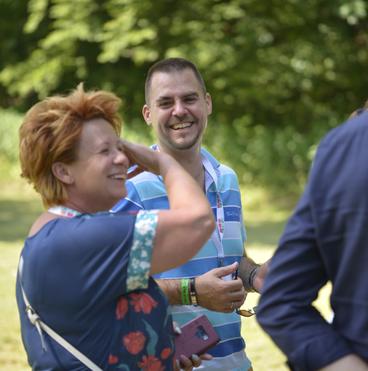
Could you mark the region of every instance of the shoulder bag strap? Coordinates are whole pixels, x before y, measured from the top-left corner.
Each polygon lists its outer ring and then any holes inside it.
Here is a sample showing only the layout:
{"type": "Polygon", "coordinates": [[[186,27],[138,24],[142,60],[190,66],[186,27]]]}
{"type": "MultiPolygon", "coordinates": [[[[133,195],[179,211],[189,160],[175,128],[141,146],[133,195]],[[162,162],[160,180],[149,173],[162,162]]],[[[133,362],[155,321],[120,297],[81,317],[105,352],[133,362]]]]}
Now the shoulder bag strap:
{"type": "Polygon", "coordinates": [[[93,371],[104,371],[100,368],[88,358],[47,325],[45,324],[34,310],[30,304],[28,300],[22,285],[21,280],[21,272],[23,264],[22,256],[19,265],[19,281],[21,289],[24,302],[25,302],[27,315],[30,321],[36,328],[40,336],[41,341],[43,350],[46,350],[46,344],[43,335],[42,330],[48,334],[52,338],[60,345],[64,348],[88,368],[93,371]]]}

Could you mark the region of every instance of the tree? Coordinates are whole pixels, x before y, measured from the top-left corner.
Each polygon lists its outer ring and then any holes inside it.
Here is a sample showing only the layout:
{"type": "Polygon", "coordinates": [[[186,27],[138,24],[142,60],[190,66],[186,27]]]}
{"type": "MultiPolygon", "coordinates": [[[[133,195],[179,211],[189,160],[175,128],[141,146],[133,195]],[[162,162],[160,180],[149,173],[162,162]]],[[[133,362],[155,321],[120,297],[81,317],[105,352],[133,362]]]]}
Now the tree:
{"type": "Polygon", "coordinates": [[[124,116],[128,122],[140,116],[145,74],[149,66],[158,59],[170,56],[183,56],[194,61],[202,72],[212,95],[215,107],[212,122],[216,122],[216,129],[210,131],[207,141],[210,146],[220,144],[218,150],[224,158],[231,160],[236,153],[238,170],[253,177],[272,172],[277,162],[284,163],[279,182],[284,181],[285,173],[301,174],[297,183],[303,183],[308,168],[313,146],[322,133],[339,122],[367,98],[365,76],[368,53],[367,3],[362,0],[312,0],[308,1],[288,0],[204,0],[188,1],[166,0],[73,0],[34,0],[14,2],[2,0],[6,15],[15,8],[24,32],[17,31],[20,25],[9,19],[5,25],[9,37],[0,36],[0,41],[12,57],[3,62],[0,79],[3,89],[0,93],[8,104],[13,96],[16,103],[27,106],[35,100],[51,93],[66,91],[76,86],[79,81],[84,80],[87,86],[112,90],[124,100],[124,116]]]}

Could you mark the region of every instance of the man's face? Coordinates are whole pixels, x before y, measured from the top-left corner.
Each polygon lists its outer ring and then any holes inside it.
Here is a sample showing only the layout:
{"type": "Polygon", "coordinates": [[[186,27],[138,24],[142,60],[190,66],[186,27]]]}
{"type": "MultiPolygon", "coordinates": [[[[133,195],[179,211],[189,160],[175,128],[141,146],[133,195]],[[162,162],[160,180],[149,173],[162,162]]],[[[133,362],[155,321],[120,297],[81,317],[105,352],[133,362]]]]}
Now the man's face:
{"type": "Polygon", "coordinates": [[[161,148],[170,152],[174,152],[179,150],[198,149],[201,143],[202,136],[207,124],[207,117],[212,111],[212,102],[209,94],[204,94],[200,84],[191,69],[185,69],[181,71],[165,72],[157,72],[153,74],[149,94],[149,104],[143,107],[143,116],[148,125],[152,125],[161,148]]]}

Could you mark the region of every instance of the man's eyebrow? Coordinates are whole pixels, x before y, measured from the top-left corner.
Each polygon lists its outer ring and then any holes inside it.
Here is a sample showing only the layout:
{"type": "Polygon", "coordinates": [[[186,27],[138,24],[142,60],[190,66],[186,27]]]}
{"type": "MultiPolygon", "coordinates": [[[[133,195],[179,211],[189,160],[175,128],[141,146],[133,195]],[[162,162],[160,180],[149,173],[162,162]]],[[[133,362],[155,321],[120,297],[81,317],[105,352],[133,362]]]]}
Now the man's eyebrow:
{"type": "MultiPolygon", "coordinates": [[[[170,96],[161,96],[156,99],[156,102],[168,101],[174,99],[170,96]]],[[[183,98],[191,97],[193,96],[197,97],[200,95],[196,92],[190,92],[185,94],[184,94],[180,97],[183,98]]]]}
{"type": "Polygon", "coordinates": [[[184,97],[184,98],[193,96],[197,97],[200,95],[196,92],[190,92],[182,96],[184,97]]]}
{"type": "Polygon", "coordinates": [[[166,96],[161,96],[157,98],[156,101],[157,102],[167,101],[172,99],[172,97],[166,96]]]}

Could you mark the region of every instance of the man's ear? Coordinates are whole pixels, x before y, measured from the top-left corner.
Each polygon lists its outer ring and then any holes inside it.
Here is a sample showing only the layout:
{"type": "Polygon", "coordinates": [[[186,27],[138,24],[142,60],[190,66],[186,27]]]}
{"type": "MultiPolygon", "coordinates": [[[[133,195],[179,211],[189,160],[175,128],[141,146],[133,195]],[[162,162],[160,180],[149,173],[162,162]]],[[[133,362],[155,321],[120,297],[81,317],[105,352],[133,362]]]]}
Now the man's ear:
{"type": "Polygon", "coordinates": [[[151,121],[151,113],[149,108],[147,104],[145,104],[142,109],[142,114],[146,123],[147,123],[147,125],[151,126],[152,122],[151,121]]]}
{"type": "Polygon", "coordinates": [[[71,184],[74,182],[74,178],[71,173],[69,167],[65,164],[61,162],[56,162],[52,164],[52,171],[53,175],[63,183],[67,184],[71,184]]]}
{"type": "Polygon", "coordinates": [[[212,112],[212,99],[210,94],[208,93],[206,93],[205,99],[206,101],[207,109],[207,113],[209,116],[212,112]]]}

